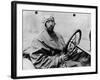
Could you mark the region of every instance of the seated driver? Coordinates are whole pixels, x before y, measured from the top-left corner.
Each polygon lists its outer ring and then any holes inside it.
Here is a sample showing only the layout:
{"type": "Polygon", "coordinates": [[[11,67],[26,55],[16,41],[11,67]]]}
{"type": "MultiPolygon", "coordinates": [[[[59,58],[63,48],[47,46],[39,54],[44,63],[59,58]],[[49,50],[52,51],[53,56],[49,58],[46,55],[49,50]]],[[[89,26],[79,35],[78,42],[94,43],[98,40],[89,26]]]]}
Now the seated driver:
{"type": "Polygon", "coordinates": [[[24,49],[24,53],[25,53],[29,54],[30,58],[30,60],[34,66],[34,68],[38,69],[51,68],[65,67],[64,64],[65,60],[67,60],[67,57],[64,52],[65,44],[63,37],[61,35],[54,31],[55,24],[55,20],[53,16],[46,16],[43,21],[43,25],[44,23],[45,30],[41,32],[41,33],[37,38],[32,41],[31,47],[25,50],[24,49]]]}

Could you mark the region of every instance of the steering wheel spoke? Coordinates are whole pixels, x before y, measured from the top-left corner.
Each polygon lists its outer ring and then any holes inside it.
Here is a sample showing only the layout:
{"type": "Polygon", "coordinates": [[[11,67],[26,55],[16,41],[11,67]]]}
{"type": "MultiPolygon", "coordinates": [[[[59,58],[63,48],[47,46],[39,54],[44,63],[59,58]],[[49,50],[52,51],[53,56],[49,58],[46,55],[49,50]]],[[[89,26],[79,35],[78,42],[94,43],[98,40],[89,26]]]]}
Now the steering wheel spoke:
{"type": "Polygon", "coordinates": [[[79,29],[76,31],[75,32],[71,37],[68,42],[65,49],[66,49],[65,52],[66,50],[65,54],[66,53],[72,54],[74,49],[75,49],[78,44],[80,43],[81,37],[82,34],[80,29],[79,29]]]}

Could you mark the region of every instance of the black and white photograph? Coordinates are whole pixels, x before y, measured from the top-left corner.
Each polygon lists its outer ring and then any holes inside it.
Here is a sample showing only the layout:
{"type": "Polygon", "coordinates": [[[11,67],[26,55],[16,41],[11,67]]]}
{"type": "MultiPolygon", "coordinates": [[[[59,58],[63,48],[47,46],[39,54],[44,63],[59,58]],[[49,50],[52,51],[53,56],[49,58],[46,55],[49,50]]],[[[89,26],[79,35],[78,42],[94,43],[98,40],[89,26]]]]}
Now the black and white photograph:
{"type": "MultiPolygon", "coordinates": [[[[13,71],[11,72],[17,72],[17,74],[15,73],[14,77],[36,77],[44,76],[63,75],[83,74],[87,74],[96,73],[97,71],[97,50],[96,52],[97,47],[96,43],[97,35],[96,31],[97,27],[96,23],[96,6],[88,6],[67,5],[61,4],[32,3],[26,3],[14,2],[13,5],[16,9],[13,13],[13,14],[17,16],[12,19],[16,18],[15,22],[13,21],[12,21],[17,30],[14,29],[16,34],[16,38],[15,42],[17,46],[16,51],[17,52],[12,54],[13,57],[16,54],[15,59],[13,58],[13,60],[15,60],[13,71]]],[[[13,10],[14,11],[14,7],[13,10]]]]}
{"type": "Polygon", "coordinates": [[[24,10],[23,13],[23,52],[23,69],[38,69],[57,68],[62,68],[73,67],[90,66],[91,64],[91,27],[90,23],[91,19],[91,14],[82,13],[64,12],[66,13],[60,12],[55,12],[37,11],[30,11],[24,10]]]}

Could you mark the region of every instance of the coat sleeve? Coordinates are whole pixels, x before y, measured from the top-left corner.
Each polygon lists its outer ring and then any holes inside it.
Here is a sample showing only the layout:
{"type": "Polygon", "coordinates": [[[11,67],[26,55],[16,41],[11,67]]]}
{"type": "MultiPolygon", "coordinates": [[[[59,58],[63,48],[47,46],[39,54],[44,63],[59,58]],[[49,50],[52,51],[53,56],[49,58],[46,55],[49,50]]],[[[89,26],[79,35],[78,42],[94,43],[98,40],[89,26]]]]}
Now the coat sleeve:
{"type": "MultiPolygon", "coordinates": [[[[56,68],[61,67],[62,63],[62,57],[60,56],[51,56],[45,55],[42,53],[41,53],[36,57],[38,58],[34,58],[36,59],[33,64],[36,69],[41,69],[52,68],[56,68]]],[[[33,57],[35,55],[32,55],[31,58],[34,59],[33,57]]]]}
{"type": "Polygon", "coordinates": [[[43,44],[37,41],[34,42],[33,40],[32,47],[32,49],[33,47],[35,51],[29,56],[31,56],[31,60],[33,64],[36,69],[50,68],[55,68],[60,67],[62,63],[61,63],[63,58],[62,55],[51,55],[53,56],[49,55],[53,53],[49,50],[49,49],[44,46],[43,45],[43,44]]]}

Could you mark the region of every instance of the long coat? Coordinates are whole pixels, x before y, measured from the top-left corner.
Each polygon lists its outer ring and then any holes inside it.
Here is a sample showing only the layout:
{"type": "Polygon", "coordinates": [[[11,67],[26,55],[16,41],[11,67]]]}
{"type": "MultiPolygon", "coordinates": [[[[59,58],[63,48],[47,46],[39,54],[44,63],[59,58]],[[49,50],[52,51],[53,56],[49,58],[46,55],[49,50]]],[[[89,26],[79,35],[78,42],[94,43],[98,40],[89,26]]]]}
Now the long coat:
{"type": "Polygon", "coordinates": [[[28,53],[30,55],[30,59],[32,63],[36,69],[49,68],[56,68],[61,67],[62,63],[63,65],[62,61],[62,57],[60,57],[64,54],[63,51],[64,46],[65,48],[65,43],[63,38],[60,34],[56,33],[55,34],[53,37],[53,38],[49,35],[47,31],[46,30],[42,32],[37,38],[33,40],[31,45],[28,49],[24,51],[24,53],[28,53]]]}

